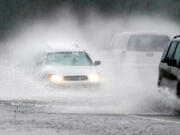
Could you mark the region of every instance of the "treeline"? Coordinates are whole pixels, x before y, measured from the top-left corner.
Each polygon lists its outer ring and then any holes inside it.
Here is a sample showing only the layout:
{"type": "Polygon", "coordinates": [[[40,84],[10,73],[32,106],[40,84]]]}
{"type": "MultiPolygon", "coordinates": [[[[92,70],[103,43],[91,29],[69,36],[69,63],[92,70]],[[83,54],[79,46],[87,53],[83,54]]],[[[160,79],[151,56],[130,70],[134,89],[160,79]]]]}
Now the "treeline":
{"type": "Polygon", "coordinates": [[[7,33],[11,30],[16,23],[18,21],[22,21],[25,19],[32,19],[37,17],[50,15],[52,13],[57,9],[60,9],[66,6],[72,9],[75,13],[81,17],[81,16],[85,16],[87,15],[89,10],[95,10],[101,14],[104,15],[118,15],[123,14],[127,15],[140,14],[163,14],[174,18],[178,20],[180,20],[180,0],[0,0],[0,38],[1,38],[5,37],[7,33]]]}

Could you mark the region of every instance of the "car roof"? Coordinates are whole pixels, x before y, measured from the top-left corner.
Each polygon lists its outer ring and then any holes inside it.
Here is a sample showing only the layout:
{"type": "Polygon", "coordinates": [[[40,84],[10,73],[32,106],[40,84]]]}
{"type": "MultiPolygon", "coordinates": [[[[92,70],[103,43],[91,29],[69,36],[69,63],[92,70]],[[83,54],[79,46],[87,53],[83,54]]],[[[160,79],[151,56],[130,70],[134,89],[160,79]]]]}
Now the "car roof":
{"type": "Polygon", "coordinates": [[[127,32],[117,33],[113,34],[116,36],[128,35],[126,36],[130,35],[128,36],[135,35],[152,35],[163,36],[167,36],[170,40],[170,38],[167,34],[161,33],[154,31],[135,31],[131,32],[127,32]]]}
{"type": "Polygon", "coordinates": [[[180,42],[180,39],[173,39],[170,41],[176,41],[180,42]]]}
{"type": "Polygon", "coordinates": [[[170,40],[173,41],[180,41],[180,35],[176,35],[170,40]]]}
{"type": "Polygon", "coordinates": [[[46,53],[51,52],[70,52],[77,51],[75,52],[80,51],[84,51],[85,53],[85,50],[78,49],[70,48],[66,49],[68,48],[58,48],[56,49],[51,49],[45,52],[48,52],[46,53]]]}
{"type": "Polygon", "coordinates": [[[54,52],[70,52],[77,51],[75,52],[79,51],[83,52],[81,51],[85,52],[85,50],[80,48],[79,45],[75,45],[63,47],[54,47],[49,45],[49,47],[48,45],[45,49],[44,47],[44,51],[47,53],[54,52]]]}

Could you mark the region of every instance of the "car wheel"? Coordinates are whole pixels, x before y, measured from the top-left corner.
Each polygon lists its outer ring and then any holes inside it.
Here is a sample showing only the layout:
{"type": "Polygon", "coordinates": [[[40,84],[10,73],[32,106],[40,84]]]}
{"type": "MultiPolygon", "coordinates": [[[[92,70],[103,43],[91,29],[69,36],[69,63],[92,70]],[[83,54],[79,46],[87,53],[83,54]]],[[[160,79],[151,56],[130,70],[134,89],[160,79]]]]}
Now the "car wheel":
{"type": "Polygon", "coordinates": [[[163,86],[161,84],[161,82],[162,81],[158,80],[157,86],[159,87],[163,86]]]}
{"type": "Polygon", "coordinates": [[[180,98],[180,81],[177,85],[176,92],[177,97],[180,98]]]}
{"type": "Polygon", "coordinates": [[[159,76],[157,85],[158,87],[162,87],[162,83],[161,80],[162,80],[160,76],[159,76]]]}

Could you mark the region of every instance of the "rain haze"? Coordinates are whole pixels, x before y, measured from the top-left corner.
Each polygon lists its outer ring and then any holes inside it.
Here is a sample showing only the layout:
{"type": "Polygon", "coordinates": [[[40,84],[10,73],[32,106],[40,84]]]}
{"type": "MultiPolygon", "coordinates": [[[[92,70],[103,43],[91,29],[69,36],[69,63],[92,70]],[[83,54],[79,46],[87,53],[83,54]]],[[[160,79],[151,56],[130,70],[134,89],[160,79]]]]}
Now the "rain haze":
{"type": "Polygon", "coordinates": [[[180,102],[175,93],[169,88],[162,88],[158,87],[159,64],[164,51],[170,44],[172,37],[179,34],[179,24],[180,20],[178,2],[158,0],[159,1],[147,1],[136,0],[137,3],[130,1],[111,1],[109,0],[96,2],[88,0],[86,2],[81,0],[74,1],[40,0],[35,1],[31,0],[13,2],[9,0],[2,0],[0,6],[0,10],[5,11],[0,18],[1,29],[0,48],[0,105],[1,109],[0,114],[2,118],[0,121],[0,133],[9,135],[14,134],[42,134],[62,134],[66,135],[73,134],[102,134],[125,134],[129,135],[140,134],[146,135],[155,134],[164,135],[169,134],[178,135],[180,132],[179,128],[180,122],[179,116],[180,102]],[[84,77],[88,78],[86,87],[83,81],[84,77]],[[168,12],[163,8],[168,8],[171,5],[170,11],[168,12]],[[73,81],[65,80],[68,76],[73,81]],[[48,64],[51,53],[51,64],[48,64]],[[78,65],[73,65],[75,59],[78,65]],[[173,11],[172,4],[174,8],[177,11],[173,11]],[[64,80],[60,82],[61,76],[64,80]],[[77,58],[82,60],[78,62],[77,58]],[[90,81],[95,78],[94,82],[90,81]]]}

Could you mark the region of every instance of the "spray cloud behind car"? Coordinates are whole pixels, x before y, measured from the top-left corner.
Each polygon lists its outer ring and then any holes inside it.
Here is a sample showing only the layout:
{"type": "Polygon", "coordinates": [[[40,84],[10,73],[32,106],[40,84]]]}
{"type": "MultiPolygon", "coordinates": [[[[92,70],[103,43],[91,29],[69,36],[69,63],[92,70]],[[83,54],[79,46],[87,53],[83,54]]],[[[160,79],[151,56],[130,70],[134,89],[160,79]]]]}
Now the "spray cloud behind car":
{"type": "MultiPolygon", "coordinates": [[[[150,81],[144,76],[139,76],[135,71],[129,71],[128,75],[134,80],[134,84],[128,84],[127,80],[127,73],[122,75],[123,80],[119,80],[119,77],[115,74],[119,71],[114,65],[114,61],[109,61],[109,56],[106,56],[103,52],[104,46],[110,43],[113,34],[117,32],[136,31],[156,31],[161,32],[170,36],[178,33],[179,29],[177,23],[167,18],[161,18],[158,16],[135,16],[127,18],[123,16],[108,17],[100,16],[95,12],[91,12],[84,20],[80,20],[77,16],[68,10],[64,10],[56,13],[50,18],[39,19],[31,21],[27,20],[26,23],[21,23],[14,29],[13,33],[17,33],[17,34],[9,38],[7,42],[5,43],[7,48],[5,48],[6,54],[4,55],[10,56],[6,59],[10,62],[1,66],[1,75],[5,77],[1,79],[1,98],[10,99],[20,99],[24,98],[30,99],[49,100],[62,98],[70,106],[75,102],[86,108],[84,110],[88,110],[93,112],[100,111],[98,112],[104,111],[117,113],[120,112],[150,112],[155,110],[151,108],[156,100],[162,100],[162,104],[170,105],[175,100],[173,96],[169,96],[173,100],[169,104],[162,96],[158,94],[155,84],[150,82],[148,86],[141,82],[142,78],[146,81],[150,81]],[[38,53],[51,47],[67,47],[68,45],[72,46],[74,44],[79,44],[80,47],[88,51],[93,57],[101,60],[102,62],[100,69],[104,76],[104,85],[101,90],[87,91],[78,91],[73,89],[69,91],[54,90],[43,87],[38,82],[34,82],[31,75],[34,64],[35,57],[38,53]],[[103,107],[99,110],[96,110],[99,106],[103,107]],[[56,45],[58,46],[51,46],[56,45]]],[[[80,110],[78,109],[74,109],[75,112],[80,110]]],[[[80,111],[83,112],[83,107],[80,111]]]]}

